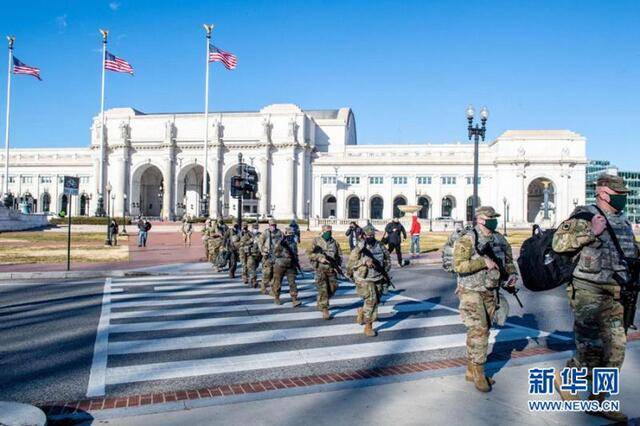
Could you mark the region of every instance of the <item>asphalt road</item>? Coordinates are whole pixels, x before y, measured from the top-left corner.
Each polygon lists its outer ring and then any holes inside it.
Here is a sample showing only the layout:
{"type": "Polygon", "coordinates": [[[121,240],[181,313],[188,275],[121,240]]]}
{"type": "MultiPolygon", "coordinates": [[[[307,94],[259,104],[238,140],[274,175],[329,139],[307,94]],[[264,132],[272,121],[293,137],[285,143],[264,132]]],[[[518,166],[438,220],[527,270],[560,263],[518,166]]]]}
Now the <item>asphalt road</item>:
{"type": "MultiPolygon", "coordinates": [[[[378,338],[363,337],[353,320],[358,302],[352,286],[345,282],[332,302],[334,319],[324,322],[315,308],[315,294],[309,274],[300,285],[305,306],[293,310],[288,302],[279,308],[267,297],[219,274],[214,277],[204,266],[193,265],[188,271],[155,278],[116,279],[106,287],[111,289],[108,317],[102,316],[107,331],[98,340],[108,349],[102,366],[94,362],[96,332],[102,311],[104,280],[0,284],[0,399],[34,403],[85,399],[91,383],[103,383],[106,395],[115,396],[189,389],[274,378],[293,377],[386,365],[464,356],[464,345],[459,343],[465,328],[459,323],[454,278],[436,267],[414,266],[392,271],[396,288],[381,309],[378,338]]],[[[512,299],[509,326],[498,331],[496,347],[499,351],[518,350],[537,344],[564,345],[571,336],[571,318],[564,289],[540,294],[520,293],[526,309],[520,309],[512,299]],[[543,332],[552,333],[559,338],[545,338],[543,332]]]]}

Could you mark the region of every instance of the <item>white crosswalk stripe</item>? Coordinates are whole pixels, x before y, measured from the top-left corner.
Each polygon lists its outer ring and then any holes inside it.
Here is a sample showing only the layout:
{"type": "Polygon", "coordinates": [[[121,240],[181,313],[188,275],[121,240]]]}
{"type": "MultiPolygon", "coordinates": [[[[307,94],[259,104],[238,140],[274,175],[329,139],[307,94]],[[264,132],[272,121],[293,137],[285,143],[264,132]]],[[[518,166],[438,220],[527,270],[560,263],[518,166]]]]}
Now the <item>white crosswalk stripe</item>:
{"type": "MultiPolygon", "coordinates": [[[[287,284],[282,289],[282,305],[275,305],[272,298],[244,285],[239,279],[231,280],[223,273],[199,275],[119,278],[105,284],[99,341],[97,339],[87,396],[104,395],[109,386],[148,381],[208,376],[215,382],[216,375],[222,375],[293,369],[311,365],[324,365],[357,360],[374,359],[391,355],[422,353],[464,347],[466,336],[457,311],[453,308],[426,301],[418,301],[395,292],[384,296],[376,326],[380,337],[373,339],[364,337],[362,327],[353,320],[361,303],[353,283],[343,282],[331,302],[333,321],[324,321],[315,307],[316,294],[313,277],[308,274],[298,282],[299,296],[304,305],[292,310],[287,284]]],[[[514,325],[492,332],[491,341],[514,341],[549,335],[544,332],[514,325]]]]}

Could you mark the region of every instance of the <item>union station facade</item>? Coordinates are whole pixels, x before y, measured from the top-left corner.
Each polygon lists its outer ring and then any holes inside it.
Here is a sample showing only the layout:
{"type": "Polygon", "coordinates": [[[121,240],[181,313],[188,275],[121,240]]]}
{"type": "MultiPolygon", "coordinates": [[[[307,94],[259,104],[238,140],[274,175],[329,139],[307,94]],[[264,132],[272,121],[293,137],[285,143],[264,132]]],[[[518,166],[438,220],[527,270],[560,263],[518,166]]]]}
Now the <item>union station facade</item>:
{"type": "MultiPolygon", "coordinates": [[[[355,117],[349,108],[330,110],[303,110],[292,104],[274,104],[253,112],[210,113],[207,175],[210,191],[208,214],[213,217],[237,215],[237,202],[229,195],[230,180],[241,152],[245,162],[254,166],[259,174],[259,191],[243,203],[244,215],[283,219],[311,217],[314,221],[387,220],[399,214],[399,204],[420,205],[418,216],[425,221],[465,221],[469,219],[473,181],[473,143],[430,144],[358,145],[355,117]]],[[[161,217],[169,220],[201,214],[204,170],[204,117],[202,113],[148,114],[129,108],[117,108],[105,111],[105,150],[100,149],[101,117],[94,117],[91,129],[91,144],[85,148],[56,148],[12,149],[10,156],[9,188],[18,203],[27,204],[32,212],[67,211],[67,196],[62,193],[62,176],[71,175],[80,177],[80,195],[72,200],[71,215],[89,215],[95,214],[99,192],[105,194],[105,207],[114,215],[161,217]],[[99,188],[100,165],[104,167],[104,189],[99,188]]],[[[508,213],[508,224],[516,226],[542,221],[546,209],[550,224],[568,216],[575,206],[585,202],[586,139],[569,130],[508,130],[491,142],[479,144],[479,203],[492,205],[501,213],[508,213]]]]}

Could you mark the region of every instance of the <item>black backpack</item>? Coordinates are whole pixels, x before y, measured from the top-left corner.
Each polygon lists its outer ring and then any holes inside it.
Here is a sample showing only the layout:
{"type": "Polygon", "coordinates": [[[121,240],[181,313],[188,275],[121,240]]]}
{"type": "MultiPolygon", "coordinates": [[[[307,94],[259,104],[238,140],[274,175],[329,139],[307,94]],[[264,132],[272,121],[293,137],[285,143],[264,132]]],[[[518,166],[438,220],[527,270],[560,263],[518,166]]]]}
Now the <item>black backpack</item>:
{"type": "MultiPolygon", "coordinates": [[[[524,286],[529,290],[535,292],[550,290],[570,282],[577,263],[577,255],[579,251],[564,253],[557,253],[552,248],[553,238],[557,229],[542,230],[538,225],[534,225],[531,237],[524,241],[517,261],[524,286]]],[[[571,217],[590,221],[594,215],[589,212],[581,212],[571,217]]]]}

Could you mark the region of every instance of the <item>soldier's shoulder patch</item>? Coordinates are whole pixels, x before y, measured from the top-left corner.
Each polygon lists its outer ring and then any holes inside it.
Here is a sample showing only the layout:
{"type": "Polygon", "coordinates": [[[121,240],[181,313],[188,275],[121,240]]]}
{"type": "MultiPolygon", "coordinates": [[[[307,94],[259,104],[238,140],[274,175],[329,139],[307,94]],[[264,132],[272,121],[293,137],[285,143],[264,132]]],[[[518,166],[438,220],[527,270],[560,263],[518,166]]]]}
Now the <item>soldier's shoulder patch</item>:
{"type": "Polygon", "coordinates": [[[564,222],[563,222],[560,228],[563,231],[568,231],[570,230],[572,226],[570,222],[566,221],[564,222]]]}

